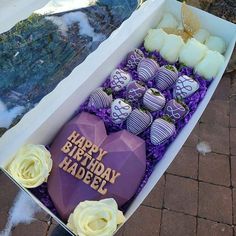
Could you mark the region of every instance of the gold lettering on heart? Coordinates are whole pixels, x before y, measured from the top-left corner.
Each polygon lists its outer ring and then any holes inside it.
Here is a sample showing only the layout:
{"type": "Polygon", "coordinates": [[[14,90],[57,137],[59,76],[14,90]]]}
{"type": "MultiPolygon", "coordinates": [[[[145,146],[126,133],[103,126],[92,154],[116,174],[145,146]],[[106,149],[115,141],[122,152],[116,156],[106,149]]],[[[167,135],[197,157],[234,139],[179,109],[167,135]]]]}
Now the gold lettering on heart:
{"type": "Polygon", "coordinates": [[[108,152],[104,150],[100,147],[96,145],[76,131],[73,131],[68,137],[66,142],[60,150],[66,155],[59,165],[62,170],[70,174],[79,180],[82,180],[85,184],[90,185],[90,187],[98,192],[102,195],[105,195],[108,191],[106,187],[105,187],[108,182],[114,184],[116,180],[121,174],[115,170],[105,167],[102,161],[106,156],[108,152]]]}

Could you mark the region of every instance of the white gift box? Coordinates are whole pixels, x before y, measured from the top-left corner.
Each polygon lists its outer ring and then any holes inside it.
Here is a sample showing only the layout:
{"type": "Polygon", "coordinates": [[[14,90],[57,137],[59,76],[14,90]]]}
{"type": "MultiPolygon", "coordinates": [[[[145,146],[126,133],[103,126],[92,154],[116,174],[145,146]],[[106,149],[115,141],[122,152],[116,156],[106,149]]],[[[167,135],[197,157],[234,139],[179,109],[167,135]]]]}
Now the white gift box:
{"type": "MultiPolygon", "coordinates": [[[[102,84],[105,79],[116,66],[124,59],[128,52],[141,44],[149,29],[157,26],[164,12],[170,12],[180,19],[181,9],[181,3],[174,0],[149,0],[143,4],[141,8],[133,13],[131,17],[122,24],[120,28],[113,32],[111,36],[99,46],[97,50],[88,56],[84,62],[75,68],[71,74],[65,79],[32,110],[26,114],[18,124],[3,135],[0,139],[0,166],[7,175],[5,168],[19,148],[25,143],[46,144],[50,143],[63,124],[67,122],[73,115],[75,111],[93,90],[102,84]]],[[[227,49],[225,55],[225,61],[213,82],[211,84],[204,98],[199,105],[196,111],[187,125],[182,130],[175,140],[169,147],[163,157],[156,166],[146,185],[132,203],[125,214],[127,220],[135,211],[153,188],[174,159],[196,124],[201,116],[212,96],[221,78],[228,63],[234,47],[236,38],[236,25],[214,16],[198,9],[192,8],[193,12],[197,14],[201,20],[203,28],[207,29],[211,34],[220,36],[227,42],[227,49]]],[[[14,12],[20,12],[13,8],[9,7],[12,11],[12,19],[4,29],[9,29],[13,23],[25,17],[39,6],[45,0],[39,1],[30,0],[31,4],[25,6],[25,13],[18,17],[14,12]]],[[[49,214],[59,223],[64,227],[67,228],[65,224],[48,210],[45,206],[26,189],[22,187],[19,183],[15,183],[25,191],[49,214]]],[[[12,4],[13,0],[8,2],[12,4]]],[[[5,31],[2,27],[0,30],[5,31]]]]}

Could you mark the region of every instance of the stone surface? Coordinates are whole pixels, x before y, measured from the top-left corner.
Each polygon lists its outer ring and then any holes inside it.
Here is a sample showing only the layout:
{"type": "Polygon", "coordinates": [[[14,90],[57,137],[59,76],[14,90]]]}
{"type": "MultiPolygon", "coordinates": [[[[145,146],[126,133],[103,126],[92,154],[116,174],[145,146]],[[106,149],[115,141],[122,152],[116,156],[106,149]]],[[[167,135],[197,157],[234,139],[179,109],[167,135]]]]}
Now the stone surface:
{"type": "Polygon", "coordinates": [[[47,234],[48,227],[47,223],[39,221],[36,221],[28,225],[22,224],[18,225],[14,230],[13,228],[12,235],[15,236],[26,236],[30,235],[37,236],[42,236],[47,234]]]}
{"type": "Polygon", "coordinates": [[[224,75],[219,84],[219,85],[215,91],[212,99],[213,100],[217,99],[218,100],[226,100],[224,101],[228,100],[228,99],[230,95],[230,88],[231,84],[230,86],[231,81],[230,80],[230,76],[226,75],[224,75]]]}
{"type": "Polygon", "coordinates": [[[233,228],[230,226],[225,224],[217,223],[212,221],[199,218],[198,219],[198,225],[197,232],[197,236],[233,236],[233,228]]]}
{"type": "Polygon", "coordinates": [[[232,224],[232,196],[231,189],[225,187],[219,186],[214,185],[206,183],[201,183],[200,181],[199,186],[199,210],[198,215],[201,217],[205,218],[219,222],[230,224],[232,224]]]}
{"type": "Polygon", "coordinates": [[[0,172],[0,187],[1,185],[0,192],[0,215],[1,213],[0,222],[0,231],[5,227],[7,220],[8,216],[8,212],[11,207],[16,195],[17,194],[19,190],[17,186],[1,171],[0,172]]]}
{"type": "Polygon", "coordinates": [[[161,219],[161,210],[143,206],[140,206],[133,216],[129,219],[125,225],[124,234],[122,235],[127,236],[150,236],[159,235],[161,219]]]}
{"type": "Polygon", "coordinates": [[[234,188],[233,191],[233,222],[236,226],[236,188],[234,188]]]}
{"type": "Polygon", "coordinates": [[[236,127],[236,108],[235,110],[236,106],[236,91],[234,96],[233,94],[233,97],[231,97],[230,102],[230,126],[232,127],[236,127]]]}
{"type": "Polygon", "coordinates": [[[197,207],[198,189],[198,185],[197,181],[181,177],[166,174],[166,184],[165,195],[164,206],[165,208],[185,213],[192,215],[197,215],[197,207]]]}
{"type": "Polygon", "coordinates": [[[187,146],[193,147],[195,148],[198,142],[199,136],[199,123],[197,123],[195,127],[186,141],[184,145],[187,146]]]}
{"type": "Polygon", "coordinates": [[[192,236],[196,235],[196,218],[192,216],[187,215],[180,213],[175,212],[167,210],[163,210],[162,222],[161,227],[161,232],[160,236],[192,236]]]}
{"type": "Polygon", "coordinates": [[[144,199],[143,205],[145,205],[157,208],[162,208],[163,204],[164,191],[165,187],[165,178],[163,175],[160,180],[159,180],[157,184],[154,188],[149,194],[145,200],[144,199]]]}
{"type": "Polygon", "coordinates": [[[204,123],[213,125],[217,125],[225,127],[229,127],[229,102],[227,101],[221,100],[215,99],[217,100],[212,100],[208,105],[201,118],[201,121],[204,123]]]}
{"type": "MultiPolygon", "coordinates": [[[[53,167],[48,180],[48,190],[53,202],[61,217],[66,220],[69,215],[80,202],[87,200],[98,200],[106,198],[114,198],[120,207],[121,206],[126,203],[135,193],[141,181],[145,171],[146,165],[146,152],[144,140],[130,133],[126,130],[121,131],[107,135],[103,121],[98,117],[88,113],[85,112],[81,113],[64,126],[50,147],[50,151],[53,159],[53,167]],[[107,181],[105,186],[102,187],[102,190],[107,189],[107,192],[101,193],[90,186],[94,177],[93,170],[89,169],[91,174],[86,183],[84,177],[78,178],[59,168],[60,163],[67,157],[73,148],[78,146],[73,144],[78,141],[83,136],[91,142],[107,152],[100,163],[104,164],[102,173],[101,167],[97,168],[98,164],[95,168],[101,172],[100,174],[105,173],[104,168],[110,168],[120,174],[114,183],[109,182],[110,177],[106,177],[107,181]],[[66,154],[61,150],[67,142],[67,137],[71,137],[70,147],[66,154]],[[74,134],[74,130],[76,135],[80,134],[79,138],[75,138],[70,135],[74,134]],[[74,143],[71,141],[74,139],[74,143]]],[[[74,174],[78,173],[79,167],[84,169],[83,165],[88,167],[91,160],[86,164],[82,164],[85,160],[83,153],[76,157],[81,159],[76,160],[71,157],[71,161],[77,165],[77,168],[74,174]]],[[[91,154],[95,161],[98,160],[98,153],[91,154]]],[[[96,185],[101,189],[101,177],[96,185]]],[[[86,149],[90,150],[91,146],[86,149]]],[[[110,171],[108,176],[111,176],[110,171]]]]}
{"type": "Polygon", "coordinates": [[[171,173],[177,175],[188,177],[192,178],[197,179],[198,175],[198,154],[195,148],[189,147],[183,147],[175,159],[167,170],[168,173],[171,173]]]}
{"type": "Polygon", "coordinates": [[[229,155],[229,129],[221,126],[217,126],[217,127],[211,124],[205,124],[201,123],[200,126],[200,141],[205,141],[209,143],[211,147],[213,152],[225,154],[229,155]]]}
{"type": "Polygon", "coordinates": [[[231,156],[231,178],[232,186],[235,187],[236,187],[236,156],[231,156]]]}
{"type": "Polygon", "coordinates": [[[232,155],[236,155],[236,128],[231,128],[230,131],[230,141],[231,153],[232,155]]]}
{"type": "Polygon", "coordinates": [[[199,180],[201,180],[205,182],[208,182],[221,185],[230,186],[230,161],[228,156],[216,154],[214,153],[210,153],[205,156],[201,155],[200,154],[199,161],[199,180]]]}

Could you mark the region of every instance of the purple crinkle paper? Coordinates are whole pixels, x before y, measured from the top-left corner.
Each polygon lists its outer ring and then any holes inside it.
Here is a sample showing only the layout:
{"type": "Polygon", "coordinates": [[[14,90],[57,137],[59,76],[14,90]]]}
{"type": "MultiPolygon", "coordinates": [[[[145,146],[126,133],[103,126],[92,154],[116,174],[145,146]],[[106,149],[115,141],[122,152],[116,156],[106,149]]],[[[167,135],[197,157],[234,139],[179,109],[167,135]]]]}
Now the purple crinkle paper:
{"type": "MultiPolygon", "coordinates": [[[[158,161],[162,159],[169,145],[176,137],[182,129],[189,121],[196,110],[200,102],[204,97],[211,82],[206,80],[194,72],[194,70],[177,62],[173,65],[178,69],[179,75],[186,75],[191,77],[198,81],[199,85],[199,90],[197,91],[191,96],[185,99],[184,101],[189,108],[189,112],[184,119],[180,120],[176,123],[176,133],[167,141],[161,145],[155,146],[151,143],[150,138],[150,127],[145,131],[138,136],[145,140],[146,140],[147,164],[146,167],[146,171],[142,181],[137,191],[136,195],[140,192],[147,182],[149,178],[152,173],[154,168],[158,161]]],[[[125,122],[122,124],[116,125],[112,122],[110,114],[112,109],[108,108],[102,109],[97,109],[93,107],[88,107],[88,99],[80,107],[75,114],[76,115],[83,111],[89,112],[95,114],[101,118],[104,122],[108,133],[115,132],[126,128],[125,122]]],[[[30,191],[48,208],[55,214],[58,215],[56,210],[48,194],[47,189],[47,184],[44,184],[30,191]]],[[[147,52],[143,46],[140,47],[146,57],[152,58],[157,61],[160,66],[170,64],[165,60],[164,60],[158,52],[147,52]]],[[[126,69],[126,60],[123,60],[118,67],[119,69],[127,70],[131,73],[133,80],[139,80],[138,75],[136,69],[126,69]]],[[[121,90],[121,91],[113,93],[113,99],[120,98],[126,99],[126,95],[125,90],[121,90]]],[[[167,101],[173,99],[173,89],[171,88],[163,92],[167,101]]],[[[159,112],[152,112],[153,117],[154,119],[163,116],[163,111],[159,112]]],[[[102,87],[106,88],[110,88],[110,81],[108,77],[102,85],[102,87]]],[[[146,84],[148,88],[155,87],[154,80],[149,80],[146,84]]],[[[133,103],[132,106],[134,108],[139,108],[141,103],[133,103]]],[[[132,200],[132,198],[121,210],[126,210],[132,200]]]]}

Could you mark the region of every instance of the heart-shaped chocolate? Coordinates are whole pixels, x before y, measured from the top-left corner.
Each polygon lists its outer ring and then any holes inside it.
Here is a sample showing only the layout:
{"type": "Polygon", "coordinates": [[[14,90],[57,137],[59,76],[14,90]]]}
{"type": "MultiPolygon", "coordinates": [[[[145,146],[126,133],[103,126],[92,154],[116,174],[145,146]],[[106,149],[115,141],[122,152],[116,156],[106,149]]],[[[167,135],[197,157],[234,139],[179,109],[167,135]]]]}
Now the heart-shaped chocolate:
{"type": "Polygon", "coordinates": [[[53,168],[48,180],[48,190],[54,204],[63,220],[67,220],[69,215],[80,202],[87,200],[98,200],[106,198],[114,198],[120,206],[124,205],[135,194],[145,172],[146,164],[146,154],[145,141],[125,130],[107,135],[104,123],[99,117],[85,112],[82,112],[63,127],[61,131],[57,135],[50,148],[53,161],[53,168]]]}

